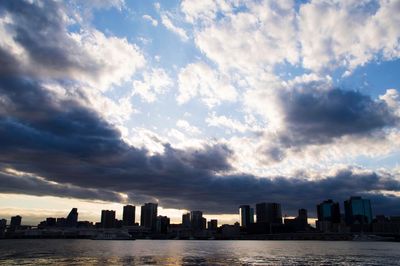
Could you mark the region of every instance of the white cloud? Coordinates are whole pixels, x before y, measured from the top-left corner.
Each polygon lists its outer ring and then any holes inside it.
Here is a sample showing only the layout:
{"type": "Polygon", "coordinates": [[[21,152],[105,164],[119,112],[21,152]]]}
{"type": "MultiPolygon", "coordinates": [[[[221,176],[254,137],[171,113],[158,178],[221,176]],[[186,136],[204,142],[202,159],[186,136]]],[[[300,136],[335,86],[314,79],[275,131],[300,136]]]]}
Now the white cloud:
{"type": "Polygon", "coordinates": [[[318,71],[340,67],[344,67],[351,70],[372,60],[382,58],[386,60],[397,58],[400,56],[400,47],[399,43],[400,31],[400,19],[398,15],[400,11],[400,3],[397,1],[381,1],[377,2],[365,1],[345,1],[341,2],[317,1],[313,1],[301,6],[299,14],[299,18],[300,40],[302,48],[303,65],[307,68],[318,71]]]}
{"type": "Polygon", "coordinates": [[[182,104],[199,95],[204,103],[205,102],[210,107],[220,103],[222,101],[232,101],[236,100],[237,94],[236,90],[231,84],[230,78],[209,67],[208,65],[202,62],[199,62],[190,64],[181,70],[178,76],[178,82],[179,94],[177,98],[178,103],[182,104]]]}
{"type": "Polygon", "coordinates": [[[249,126],[236,120],[227,117],[222,115],[223,116],[217,116],[214,111],[207,119],[206,117],[206,123],[210,126],[219,127],[223,127],[229,129],[233,131],[237,131],[243,133],[249,130],[252,130],[249,126]]]}
{"type": "Polygon", "coordinates": [[[145,14],[147,15],[143,15],[142,18],[147,21],[149,21],[152,25],[156,27],[158,25],[158,21],[149,15],[145,14]]]}
{"type": "Polygon", "coordinates": [[[189,39],[189,38],[185,30],[181,28],[174,25],[171,20],[166,14],[162,14],[161,17],[162,24],[169,30],[173,32],[179,36],[183,41],[188,41],[189,39]]]}
{"type": "Polygon", "coordinates": [[[201,51],[208,57],[218,64],[219,67],[224,70],[231,69],[236,69],[248,74],[257,75],[260,71],[271,71],[274,64],[281,63],[287,61],[295,65],[299,60],[299,53],[296,38],[295,22],[296,14],[293,5],[285,3],[281,1],[274,3],[267,1],[262,1],[256,3],[248,2],[244,10],[229,14],[220,20],[201,28],[195,32],[195,42],[201,51]]]}
{"type": "Polygon", "coordinates": [[[167,92],[169,88],[174,84],[172,80],[165,71],[164,69],[159,68],[155,68],[150,71],[143,73],[143,80],[133,80],[133,94],[137,94],[141,96],[144,101],[151,102],[155,102],[157,95],[163,94],[167,92]]]}
{"type": "Polygon", "coordinates": [[[176,124],[177,126],[178,127],[186,131],[187,133],[192,134],[199,134],[202,132],[197,127],[190,125],[190,123],[188,121],[184,120],[178,120],[176,124]]]}
{"type": "Polygon", "coordinates": [[[234,4],[234,1],[216,0],[205,0],[199,1],[185,0],[181,2],[181,9],[184,14],[187,21],[193,23],[198,20],[205,22],[210,22],[216,18],[217,12],[222,11],[223,13],[227,13],[231,11],[232,7],[231,5],[234,4]]]}

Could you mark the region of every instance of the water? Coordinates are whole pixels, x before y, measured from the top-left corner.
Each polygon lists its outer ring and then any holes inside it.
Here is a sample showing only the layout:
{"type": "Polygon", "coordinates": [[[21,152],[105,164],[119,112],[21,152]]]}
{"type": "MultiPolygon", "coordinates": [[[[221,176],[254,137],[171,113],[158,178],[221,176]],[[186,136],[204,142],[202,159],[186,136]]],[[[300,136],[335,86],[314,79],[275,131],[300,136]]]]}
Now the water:
{"type": "Polygon", "coordinates": [[[400,265],[400,243],[390,242],[313,241],[204,241],[162,240],[112,241],[78,240],[16,240],[0,240],[0,265],[7,265],[152,265],[400,265]]]}

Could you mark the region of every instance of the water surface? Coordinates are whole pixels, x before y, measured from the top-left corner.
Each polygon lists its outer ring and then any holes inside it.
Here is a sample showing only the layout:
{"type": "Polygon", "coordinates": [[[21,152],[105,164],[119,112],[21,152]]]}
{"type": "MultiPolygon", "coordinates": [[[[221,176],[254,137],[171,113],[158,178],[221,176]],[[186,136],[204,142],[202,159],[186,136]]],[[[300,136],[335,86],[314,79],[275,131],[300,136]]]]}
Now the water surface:
{"type": "Polygon", "coordinates": [[[0,264],[5,265],[96,265],[100,264],[133,265],[288,265],[292,264],[297,265],[400,265],[400,243],[390,242],[321,241],[206,241],[162,240],[112,241],[84,240],[42,240],[38,239],[26,240],[0,240],[0,264]]]}

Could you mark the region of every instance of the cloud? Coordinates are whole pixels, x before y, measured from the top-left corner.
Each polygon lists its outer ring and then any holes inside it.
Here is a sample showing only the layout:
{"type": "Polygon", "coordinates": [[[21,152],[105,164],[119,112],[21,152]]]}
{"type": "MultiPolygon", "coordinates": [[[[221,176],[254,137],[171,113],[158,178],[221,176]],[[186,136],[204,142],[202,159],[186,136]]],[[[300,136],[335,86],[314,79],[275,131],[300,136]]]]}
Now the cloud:
{"type": "Polygon", "coordinates": [[[177,100],[180,105],[187,102],[191,99],[200,96],[201,100],[206,103],[209,107],[215,106],[223,101],[232,101],[236,100],[237,94],[236,90],[232,85],[229,77],[221,74],[216,70],[214,70],[206,64],[202,62],[196,62],[188,65],[184,68],[180,70],[178,77],[178,86],[179,92],[177,100]]]}
{"type": "MultiPolygon", "coordinates": [[[[123,82],[130,73],[113,69],[106,63],[102,64],[103,57],[94,55],[97,48],[108,57],[117,57],[116,64],[122,59],[122,55],[113,55],[118,50],[131,49],[132,55],[137,55],[135,47],[123,40],[92,31],[89,35],[68,32],[65,26],[68,20],[60,2],[50,2],[49,6],[17,1],[0,3],[2,9],[0,49],[1,58],[0,81],[0,153],[2,193],[13,193],[110,200],[120,201],[119,193],[128,194],[128,201],[141,203],[148,200],[158,200],[161,206],[170,208],[201,209],[208,213],[237,213],[237,206],[244,203],[253,204],[260,201],[276,201],[282,203],[286,211],[294,213],[297,208],[305,207],[312,211],[317,203],[327,198],[332,198],[341,201],[352,195],[360,195],[371,198],[378,213],[393,214],[400,212],[400,198],[390,195],[400,192],[400,183],[398,174],[368,171],[348,167],[329,174],[312,175],[308,173],[281,176],[275,175],[257,176],[238,172],[232,163],[235,158],[234,150],[226,144],[212,140],[200,147],[180,149],[148,132],[143,133],[160,149],[150,152],[147,148],[129,145],[122,138],[120,131],[86,102],[82,77],[95,80],[102,73],[111,72],[111,76],[100,82],[105,86],[123,82]],[[110,51],[107,43],[118,49],[110,51]],[[36,15],[18,16],[23,12],[36,15]]],[[[396,106],[397,93],[390,91],[380,100],[375,100],[358,92],[335,89],[322,90],[313,87],[309,89],[283,89],[278,92],[271,92],[269,102],[258,93],[259,102],[275,104],[281,111],[282,128],[278,128],[276,142],[286,147],[328,142],[348,136],[366,136],[393,126],[397,121],[392,109],[396,106]]],[[[237,93],[232,85],[230,77],[201,63],[194,63],[182,69],[178,79],[180,101],[183,103],[197,96],[210,105],[236,99],[237,93]]],[[[278,19],[277,13],[267,12],[273,19],[278,19]]],[[[238,23],[243,23],[252,17],[239,18],[238,23]]],[[[262,8],[256,4],[252,7],[261,12],[262,8]]],[[[289,9],[279,6],[284,15],[289,9]]],[[[279,158],[279,150],[270,153],[279,158]]],[[[137,61],[135,65],[129,71],[136,71],[137,61]]],[[[188,128],[186,123],[181,123],[182,128],[188,128]]]]}
{"type": "MultiPolygon", "coordinates": [[[[285,2],[274,3],[270,1],[258,1],[255,3],[251,2],[247,2],[231,14],[229,14],[197,28],[195,32],[195,42],[199,49],[209,58],[213,61],[223,70],[238,70],[242,73],[257,76],[260,71],[271,70],[273,65],[287,61],[293,64],[299,63],[299,52],[296,40],[297,38],[296,27],[296,15],[293,4],[287,4],[290,2],[285,2]]],[[[190,19],[192,13],[187,13],[190,19]]],[[[199,15],[202,19],[205,15],[199,15]]],[[[208,21],[210,15],[206,16],[208,21]]],[[[184,2],[183,7],[187,6],[184,2]]]]}
{"type": "Polygon", "coordinates": [[[187,121],[181,119],[176,122],[177,127],[178,127],[184,130],[190,134],[199,134],[201,133],[200,129],[194,126],[190,125],[191,124],[187,121]]]}
{"type": "Polygon", "coordinates": [[[133,94],[137,94],[141,96],[142,99],[148,102],[154,102],[157,96],[161,94],[165,94],[168,90],[173,84],[172,80],[165,71],[164,69],[159,68],[155,68],[150,71],[142,74],[144,80],[133,80],[133,94]]]}
{"type": "Polygon", "coordinates": [[[167,14],[161,14],[161,21],[164,26],[169,30],[176,34],[180,37],[182,41],[188,41],[189,39],[185,30],[181,28],[174,25],[171,20],[168,16],[167,14]]]}
{"type": "Polygon", "coordinates": [[[145,20],[149,21],[154,27],[158,26],[158,21],[149,15],[145,14],[147,15],[143,15],[142,18],[145,20]]]}
{"type": "MultiPolygon", "coordinates": [[[[61,79],[72,79],[104,90],[112,84],[118,85],[127,80],[140,68],[144,65],[144,57],[136,46],[131,44],[125,39],[114,37],[107,37],[102,33],[94,29],[86,28],[78,32],[69,32],[67,28],[74,23],[68,15],[68,10],[59,2],[50,1],[45,5],[17,0],[9,2],[3,2],[0,6],[4,11],[4,15],[0,23],[0,33],[3,40],[1,48],[10,51],[9,57],[2,57],[1,64],[18,66],[20,72],[33,77],[41,77],[61,79]],[[15,60],[10,62],[10,55],[15,60]]],[[[8,54],[1,50],[0,54],[8,54]]],[[[13,71],[12,67],[7,70],[13,71]]],[[[3,68],[3,73],[7,69],[3,68]]]]}
{"type": "Polygon", "coordinates": [[[344,2],[312,1],[300,6],[299,15],[299,41],[300,39],[304,67],[318,71],[343,67],[352,70],[359,66],[376,59],[391,60],[400,57],[399,41],[400,29],[396,26],[400,23],[400,19],[396,15],[400,10],[400,5],[398,1],[348,1],[344,2]]]}

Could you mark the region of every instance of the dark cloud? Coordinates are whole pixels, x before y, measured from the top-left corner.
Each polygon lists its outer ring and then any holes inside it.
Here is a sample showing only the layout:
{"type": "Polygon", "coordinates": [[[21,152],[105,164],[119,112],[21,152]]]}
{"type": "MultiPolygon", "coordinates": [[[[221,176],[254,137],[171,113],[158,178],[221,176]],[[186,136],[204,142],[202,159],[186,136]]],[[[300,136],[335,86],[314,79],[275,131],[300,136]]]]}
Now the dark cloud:
{"type": "Polygon", "coordinates": [[[277,132],[272,135],[268,133],[263,137],[268,141],[260,146],[259,150],[263,155],[260,160],[267,163],[281,161],[285,158],[289,151],[296,152],[302,152],[306,146],[333,143],[343,137],[381,139],[385,138],[385,129],[396,127],[399,125],[399,118],[395,110],[391,109],[385,101],[372,99],[372,98],[357,91],[346,90],[338,88],[332,89],[321,89],[316,84],[310,83],[301,88],[293,88],[289,90],[282,90],[279,94],[278,100],[282,110],[284,129],[277,132]]]}
{"type": "MultiPolygon", "coordinates": [[[[13,58],[0,48],[0,60],[1,64],[0,71],[7,74],[17,66],[16,61],[20,64],[19,68],[24,74],[35,75],[49,75],[55,77],[67,77],[72,74],[79,73],[89,76],[94,77],[98,75],[101,68],[90,55],[87,54],[72,37],[68,32],[68,28],[69,24],[67,11],[64,7],[61,2],[47,0],[30,3],[22,0],[16,0],[12,1],[0,1],[0,14],[9,16],[11,18],[9,22],[5,22],[5,27],[9,36],[25,51],[27,57],[17,58],[13,58]]],[[[2,47],[7,50],[11,47],[2,47]]]]}
{"type": "Polygon", "coordinates": [[[357,91],[352,91],[339,89],[321,90],[317,90],[311,88],[302,90],[293,90],[281,96],[284,107],[285,119],[287,126],[287,135],[282,137],[282,141],[287,141],[289,140],[298,145],[307,144],[319,144],[326,143],[346,135],[365,135],[370,134],[376,130],[380,130],[386,127],[394,126],[398,122],[398,118],[390,109],[384,101],[376,100],[357,91]]]}
{"type": "MultiPolygon", "coordinates": [[[[176,149],[166,142],[163,154],[149,155],[148,151],[130,146],[123,141],[118,131],[95,112],[74,99],[62,99],[44,87],[40,80],[26,76],[21,64],[8,49],[1,47],[5,62],[11,62],[1,66],[0,85],[0,161],[2,170],[0,174],[1,192],[41,195],[53,195],[88,199],[119,200],[118,192],[129,194],[129,201],[141,203],[145,200],[159,199],[161,206],[173,208],[201,209],[209,213],[236,213],[238,205],[246,203],[251,204],[262,201],[277,201],[283,204],[285,211],[292,213],[299,207],[315,208],[315,204],[327,198],[331,198],[342,201],[351,195],[362,195],[372,198],[378,212],[392,214],[400,212],[400,199],[379,194],[380,190],[399,192],[400,184],[393,176],[384,176],[373,173],[360,174],[350,170],[339,172],[332,176],[313,180],[293,177],[259,178],[249,175],[230,175],[226,173],[233,169],[229,162],[232,152],[226,145],[209,145],[199,149],[176,149]],[[8,167],[28,174],[17,176],[5,172],[8,167]]],[[[292,138],[304,143],[324,142],[347,134],[364,134],[393,123],[386,106],[358,93],[335,91],[325,94],[320,93],[291,95],[286,105],[288,126],[294,132],[292,138]]],[[[16,34],[16,40],[28,50],[32,61],[40,67],[47,65],[58,70],[84,68],[80,61],[74,59],[76,55],[67,44],[58,44],[58,3],[49,2],[49,5],[35,5],[29,9],[30,4],[20,1],[5,1],[0,4],[2,9],[13,14],[18,22],[11,25],[16,34]],[[54,9],[55,13],[43,18],[40,14],[45,8],[47,13],[54,9]]],[[[284,155],[278,150],[274,150],[274,156],[279,158],[284,155]]]]}

